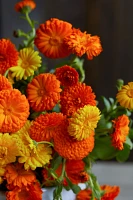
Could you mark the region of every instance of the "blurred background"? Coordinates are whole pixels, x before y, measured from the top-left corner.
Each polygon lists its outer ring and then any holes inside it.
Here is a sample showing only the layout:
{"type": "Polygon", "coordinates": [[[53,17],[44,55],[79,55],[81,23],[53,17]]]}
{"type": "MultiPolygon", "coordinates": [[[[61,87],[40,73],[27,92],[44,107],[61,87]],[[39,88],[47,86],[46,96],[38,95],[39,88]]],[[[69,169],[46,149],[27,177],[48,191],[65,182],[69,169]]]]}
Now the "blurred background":
{"type": "MultiPolygon", "coordinates": [[[[97,57],[90,61],[85,58],[84,67],[86,73],[86,77],[85,82],[90,85],[91,85],[98,99],[102,95],[107,97],[115,97],[117,91],[116,86],[116,81],[120,78],[124,80],[125,84],[130,81],[133,81],[133,24],[132,20],[133,16],[133,1],[131,0],[66,0],[36,0],[36,9],[31,12],[30,16],[35,20],[39,22],[36,26],[37,28],[41,22],[42,23],[52,17],[55,17],[72,23],[74,27],[79,28],[83,31],[87,31],[88,33],[93,35],[97,35],[101,38],[101,42],[103,47],[103,52],[97,57]]],[[[19,29],[17,28],[27,31],[27,24],[24,20],[20,18],[20,13],[15,12],[14,5],[19,1],[15,0],[0,0],[0,37],[10,38],[14,44],[19,45],[19,39],[13,37],[13,31],[19,29]]],[[[48,62],[49,68],[51,68],[52,63],[48,62]]],[[[131,154],[129,161],[133,161],[132,155],[131,154]]]]}

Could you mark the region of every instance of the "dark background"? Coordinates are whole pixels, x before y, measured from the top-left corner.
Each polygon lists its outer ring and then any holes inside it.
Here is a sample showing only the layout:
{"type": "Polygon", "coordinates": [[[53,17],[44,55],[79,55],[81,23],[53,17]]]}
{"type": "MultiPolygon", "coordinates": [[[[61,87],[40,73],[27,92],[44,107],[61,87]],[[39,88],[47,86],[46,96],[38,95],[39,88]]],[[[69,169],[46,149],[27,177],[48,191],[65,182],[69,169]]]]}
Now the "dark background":
{"type": "MultiPolygon", "coordinates": [[[[102,95],[109,97],[115,97],[117,90],[115,86],[116,84],[116,80],[120,78],[124,80],[125,84],[130,81],[133,81],[133,0],[36,0],[37,8],[31,13],[31,17],[39,22],[39,24],[52,17],[56,17],[60,19],[65,20],[73,24],[74,27],[79,28],[83,31],[86,31],[91,34],[100,36],[103,48],[103,52],[99,56],[95,58],[91,61],[85,59],[85,63],[84,67],[86,72],[86,77],[85,82],[90,85],[91,85],[98,98],[102,95]]],[[[27,24],[25,24],[23,20],[19,18],[20,15],[14,11],[14,5],[19,1],[15,0],[0,0],[0,37],[6,37],[11,39],[17,46],[20,41],[12,36],[13,31],[19,28],[25,30],[27,24]]],[[[49,68],[51,67],[49,62],[49,68]]]]}

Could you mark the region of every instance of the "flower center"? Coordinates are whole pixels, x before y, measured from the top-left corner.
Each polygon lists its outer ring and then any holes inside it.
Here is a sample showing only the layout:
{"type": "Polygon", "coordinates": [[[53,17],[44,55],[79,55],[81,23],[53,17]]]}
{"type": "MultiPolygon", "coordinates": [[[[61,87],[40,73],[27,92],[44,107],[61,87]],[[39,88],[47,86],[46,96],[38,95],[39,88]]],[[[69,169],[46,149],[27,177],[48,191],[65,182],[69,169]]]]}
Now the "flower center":
{"type": "Polygon", "coordinates": [[[7,115],[11,114],[12,110],[12,108],[7,108],[4,110],[4,114],[7,115]]]}
{"type": "Polygon", "coordinates": [[[133,98],[133,89],[131,89],[127,91],[127,95],[132,98],[133,98]]]}
{"type": "Polygon", "coordinates": [[[59,37],[57,36],[53,37],[51,37],[49,41],[50,45],[53,46],[58,46],[61,42],[59,37]]]}
{"type": "Polygon", "coordinates": [[[28,68],[29,64],[29,62],[25,61],[23,61],[21,65],[21,67],[25,69],[28,68]]]}
{"type": "Polygon", "coordinates": [[[3,159],[7,154],[7,147],[0,146],[0,159],[3,159]]]}
{"type": "Polygon", "coordinates": [[[45,95],[46,93],[45,89],[41,89],[39,90],[38,91],[38,95],[41,96],[45,95]]]}

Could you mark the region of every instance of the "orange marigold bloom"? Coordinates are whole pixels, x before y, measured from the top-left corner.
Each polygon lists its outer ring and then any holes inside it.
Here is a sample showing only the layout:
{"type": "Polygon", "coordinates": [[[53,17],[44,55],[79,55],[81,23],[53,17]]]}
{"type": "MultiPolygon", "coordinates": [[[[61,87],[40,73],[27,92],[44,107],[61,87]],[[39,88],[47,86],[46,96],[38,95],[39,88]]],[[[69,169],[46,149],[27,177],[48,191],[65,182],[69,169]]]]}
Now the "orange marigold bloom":
{"type": "Polygon", "coordinates": [[[36,177],[33,171],[31,170],[25,170],[23,166],[23,164],[18,163],[16,164],[10,164],[6,166],[6,171],[4,175],[4,176],[7,181],[8,185],[12,185],[12,187],[14,187],[18,186],[20,188],[24,187],[22,186],[27,186],[31,184],[36,181],[36,177]]]}
{"type": "Polygon", "coordinates": [[[19,130],[25,123],[29,115],[29,106],[28,101],[25,96],[26,95],[22,95],[20,91],[16,89],[11,89],[13,90],[4,90],[0,91],[0,132],[6,133],[7,132],[11,133],[19,130]],[[17,104],[16,102],[17,99],[17,104]]]}
{"type": "Polygon", "coordinates": [[[6,39],[1,39],[0,42],[0,74],[4,75],[4,74],[8,68],[13,67],[11,66],[17,65],[18,57],[18,52],[15,46],[10,40],[6,39]]]}
{"type": "MultiPolygon", "coordinates": [[[[102,195],[101,200],[113,200],[117,197],[120,192],[120,187],[118,186],[102,185],[101,188],[101,190],[104,190],[105,192],[103,196],[102,195]]],[[[83,190],[82,190],[77,194],[76,199],[77,200],[91,200],[91,196],[92,192],[90,189],[85,189],[83,190]]],[[[97,200],[96,197],[95,200],[97,200]]]]}
{"type": "Polygon", "coordinates": [[[59,154],[61,156],[67,159],[72,160],[80,160],[87,156],[93,149],[94,147],[94,132],[92,132],[88,138],[81,141],[78,141],[74,139],[70,136],[69,135],[67,131],[68,123],[66,122],[64,122],[59,128],[55,135],[54,136],[54,148],[59,154]]]}
{"type": "Polygon", "coordinates": [[[38,117],[35,120],[31,126],[29,131],[30,137],[34,140],[38,142],[41,141],[50,141],[53,137],[53,136],[55,133],[56,129],[61,123],[65,118],[62,113],[58,113],[54,112],[52,113],[42,114],[38,117]]]}
{"type": "Polygon", "coordinates": [[[56,77],[54,74],[46,73],[42,73],[44,74],[41,74],[32,79],[31,83],[28,84],[27,89],[27,97],[29,101],[31,108],[35,111],[40,112],[38,111],[51,110],[56,105],[60,98],[60,94],[61,90],[60,86],[60,82],[56,77]]]}
{"type": "Polygon", "coordinates": [[[36,183],[33,183],[30,185],[26,187],[22,186],[24,187],[20,188],[16,187],[14,190],[7,192],[6,193],[6,200],[42,200],[42,193],[43,193],[38,182],[34,182],[36,183]]]}
{"type": "Polygon", "coordinates": [[[93,56],[97,56],[101,53],[102,49],[101,42],[100,43],[100,38],[97,36],[90,36],[92,35],[85,33],[87,32],[81,32],[80,29],[76,29],[74,27],[72,33],[65,37],[64,42],[65,40],[65,43],[72,52],[73,53],[80,57],[84,54],[86,53],[89,60],[92,60],[93,58],[93,56]]]}
{"type": "Polygon", "coordinates": [[[94,106],[96,105],[95,95],[92,91],[92,90],[91,86],[88,86],[84,83],[78,83],[78,84],[74,86],[68,87],[65,88],[61,95],[61,102],[60,100],[61,107],[61,111],[62,111],[64,115],[66,115],[70,116],[80,108],[81,108],[88,104],[94,106]]]}
{"type": "Polygon", "coordinates": [[[17,12],[21,12],[22,11],[24,7],[29,7],[31,11],[32,10],[36,7],[36,6],[35,2],[32,0],[23,0],[15,4],[15,9],[17,12]]]}
{"type": "Polygon", "coordinates": [[[12,85],[11,84],[6,77],[5,77],[0,74],[0,92],[1,90],[12,89],[12,85]]]}
{"type": "Polygon", "coordinates": [[[129,134],[129,120],[128,116],[124,115],[120,116],[117,119],[113,120],[114,125],[114,129],[115,129],[114,133],[111,134],[112,140],[112,145],[116,148],[120,150],[122,150],[124,148],[123,145],[126,140],[126,136],[129,134]]]}
{"type": "Polygon", "coordinates": [[[66,86],[72,86],[77,84],[79,79],[79,75],[77,71],[75,71],[77,70],[71,67],[72,66],[65,65],[64,66],[57,68],[56,69],[55,74],[57,78],[61,83],[61,85],[66,86]]]}
{"type": "Polygon", "coordinates": [[[43,53],[46,57],[55,59],[56,58],[62,58],[67,57],[70,53],[70,52],[64,42],[64,38],[71,33],[72,29],[72,25],[69,23],[65,21],[60,20],[55,18],[51,18],[51,19],[46,21],[45,23],[40,25],[36,32],[35,44],[41,53],[43,53]]]}

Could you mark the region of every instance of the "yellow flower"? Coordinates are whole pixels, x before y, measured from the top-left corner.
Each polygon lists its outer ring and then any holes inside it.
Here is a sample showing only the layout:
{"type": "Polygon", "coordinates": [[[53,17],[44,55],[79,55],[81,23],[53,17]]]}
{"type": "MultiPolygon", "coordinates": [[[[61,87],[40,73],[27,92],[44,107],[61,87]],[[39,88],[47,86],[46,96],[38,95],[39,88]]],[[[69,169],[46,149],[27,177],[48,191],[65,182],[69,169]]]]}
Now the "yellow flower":
{"type": "Polygon", "coordinates": [[[79,109],[78,111],[74,113],[70,119],[68,129],[69,135],[73,136],[74,138],[78,140],[82,140],[88,138],[92,132],[97,126],[97,124],[100,118],[100,111],[96,106],[86,105],[84,107],[79,109]]]}
{"type": "Polygon", "coordinates": [[[122,89],[118,91],[117,95],[116,96],[117,101],[119,102],[121,106],[129,109],[133,109],[133,82],[129,82],[128,85],[126,85],[122,86],[122,89]]]}
{"type": "Polygon", "coordinates": [[[41,58],[38,54],[40,53],[37,51],[35,51],[31,48],[24,48],[20,50],[19,55],[18,65],[16,66],[11,67],[10,70],[12,73],[12,77],[16,77],[17,80],[21,80],[22,78],[26,80],[27,78],[28,77],[34,75],[34,71],[36,71],[41,65],[41,58]]]}
{"type": "Polygon", "coordinates": [[[36,168],[37,167],[42,167],[46,164],[50,162],[49,161],[52,157],[51,158],[52,150],[48,145],[49,144],[38,144],[33,140],[30,137],[28,131],[29,131],[30,123],[31,122],[27,121],[23,128],[18,131],[19,132],[14,133],[14,135],[16,134],[22,141],[24,145],[24,148],[22,149],[22,153],[20,157],[18,158],[18,162],[20,163],[24,163],[24,166],[25,170],[30,170],[28,169],[35,170],[36,168]]]}
{"type": "Polygon", "coordinates": [[[16,140],[13,135],[9,135],[9,133],[4,133],[6,134],[0,133],[0,164],[1,166],[5,166],[5,165],[16,161],[16,156],[19,156],[20,153],[18,143],[17,144],[16,140]]]}

